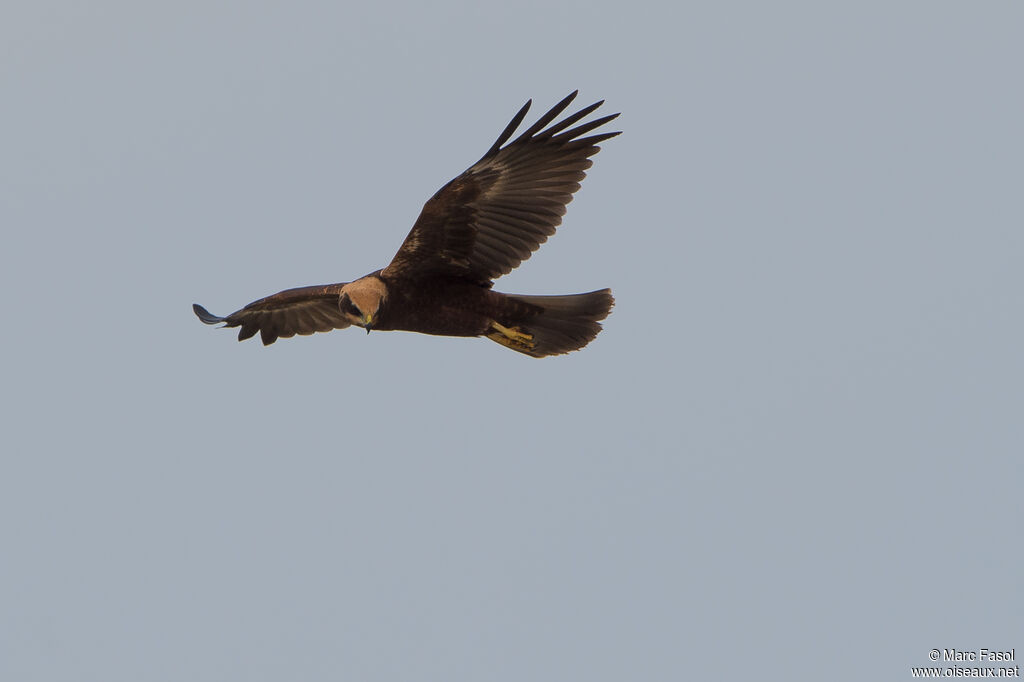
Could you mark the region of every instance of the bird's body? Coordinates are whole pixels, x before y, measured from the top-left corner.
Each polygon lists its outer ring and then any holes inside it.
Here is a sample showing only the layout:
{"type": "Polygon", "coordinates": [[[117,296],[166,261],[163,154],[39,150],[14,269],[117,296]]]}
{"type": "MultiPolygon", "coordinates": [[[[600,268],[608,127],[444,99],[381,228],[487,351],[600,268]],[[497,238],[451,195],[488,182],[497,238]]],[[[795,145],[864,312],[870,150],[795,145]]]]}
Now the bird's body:
{"type": "Polygon", "coordinates": [[[554,107],[520,137],[502,148],[525,116],[530,104],[524,106],[483,158],[436,193],[425,205],[410,234],[388,266],[352,282],[290,289],[252,303],[224,318],[212,315],[196,303],[194,311],[204,323],[240,327],[239,341],[260,333],[264,345],[277,339],[357,325],[368,330],[398,330],[448,336],[484,336],[512,349],[538,358],[580,349],[596,336],[614,301],[609,290],[562,296],[529,296],[492,291],[492,280],[510,271],[534,252],[554,231],[599,148],[596,143],[619,133],[606,133],[578,138],[618,116],[607,116],[562,132],[598,107],[600,101],[545,129],[573,100],[575,92],[554,107]]]}
{"type": "MultiPolygon", "coordinates": [[[[499,293],[464,280],[438,278],[427,282],[422,286],[404,287],[382,280],[388,285],[389,297],[379,316],[373,323],[373,329],[385,331],[400,330],[436,335],[457,336],[478,336],[487,332],[491,318],[512,323],[511,318],[522,314],[512,300],[499,293]]],[[[379,272],[370,277],[380,277],[379,272]]]]}

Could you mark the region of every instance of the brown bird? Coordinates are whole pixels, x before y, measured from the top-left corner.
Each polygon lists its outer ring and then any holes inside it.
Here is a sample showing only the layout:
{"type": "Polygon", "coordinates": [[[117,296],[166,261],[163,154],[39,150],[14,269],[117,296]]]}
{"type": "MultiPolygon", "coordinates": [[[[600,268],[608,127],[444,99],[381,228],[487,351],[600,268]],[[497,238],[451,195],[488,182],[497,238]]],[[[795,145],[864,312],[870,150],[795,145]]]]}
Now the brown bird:
{"type": "Polygon", "coordinates": [[[562,354],[582,348],[595,338],[614,301],[609,289],[571,295],[543,296],[508,294],[492,291],[493,279],[508,273],[532,255],[555,231],[602,142],[620,133],[610,132],[581,137],[618,117],[615,113],[572,127],[603,104],[602,100],[551,124],[577,96],[573,91],[512,142],[507,143],[526,116],[531,104],[528,100],[481,159],[427,200],[414,226],[389,265],[352,282],[289,289],[254,302],[225,317],[214,316],[197,303],[192,308],[202,322],[240,328],[238,340],[246,340],[259,332],[265,346],[280,338],[330,331],[354,325],[370,330],[401,330],[437,335],[471,337],[484,336],[511,349],[536,357],[562,354]]]}

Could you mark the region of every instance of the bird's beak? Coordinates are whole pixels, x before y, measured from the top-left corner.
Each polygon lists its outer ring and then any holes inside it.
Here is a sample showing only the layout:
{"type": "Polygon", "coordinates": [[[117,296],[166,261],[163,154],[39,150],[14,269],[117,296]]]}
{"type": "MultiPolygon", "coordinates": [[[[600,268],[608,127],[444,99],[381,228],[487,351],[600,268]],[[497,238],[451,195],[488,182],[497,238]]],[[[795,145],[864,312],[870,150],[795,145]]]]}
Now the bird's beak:
{"type": "Polygon", "coordinates": [[[365,314],[363,317],[363,325],[368,335],[371,330],[373,325],[373,314],[365,314]]]}

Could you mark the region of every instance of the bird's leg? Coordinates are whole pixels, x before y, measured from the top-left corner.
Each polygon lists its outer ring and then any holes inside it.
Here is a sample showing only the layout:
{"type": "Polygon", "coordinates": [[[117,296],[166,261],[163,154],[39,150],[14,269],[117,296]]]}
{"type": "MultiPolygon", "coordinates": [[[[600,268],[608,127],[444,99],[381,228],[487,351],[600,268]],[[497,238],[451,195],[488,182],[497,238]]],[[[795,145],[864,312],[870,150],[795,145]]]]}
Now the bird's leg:
{"type": "Polygon", "coordinates": [[[502,325],[495,321],[492,321],[490,326],[493,331],[487,334],[488,338],[497,342],[507,347],[517,349],[533,349],[535,345],[533,339],[532,335],[521,331],[515,328],[509,328],[502,325]]]}

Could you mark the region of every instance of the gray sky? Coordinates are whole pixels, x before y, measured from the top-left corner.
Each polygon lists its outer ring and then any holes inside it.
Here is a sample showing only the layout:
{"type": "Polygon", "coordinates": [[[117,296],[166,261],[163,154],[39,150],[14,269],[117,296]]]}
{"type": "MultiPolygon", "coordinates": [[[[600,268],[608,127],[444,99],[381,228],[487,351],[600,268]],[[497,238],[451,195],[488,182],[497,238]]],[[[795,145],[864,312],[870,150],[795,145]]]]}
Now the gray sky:
{"type": "Polygon", "coordinates": [[[478,680],[905,679],[933,648],[1024,648],[1021,539],[1024,211],[1022,207],[1024,12],[1018,3],[683,4],[619,3],[263,3],[12,3],[0,18],[0,223],[2,230],[4,446],[0,474],[0,680],[478,680]],[[481,156],[526,98],[541,112],[572,90],[622,115],[556,236],[496,289],[549,295],[612,287],[618,302],[599,339],[580,354],[536,361],[487,341],[348,331],[259,345],[200,325],[189,308],[198,301],[220,315],[286,287],[349,280],[387,264],[430,194],[481,156]]]}

